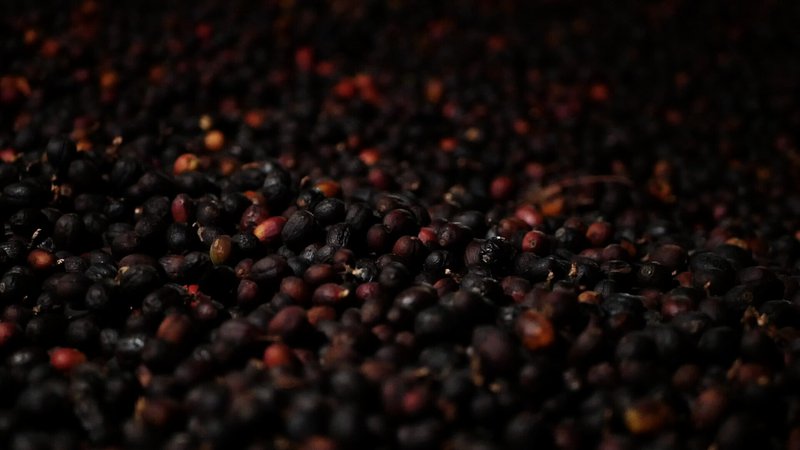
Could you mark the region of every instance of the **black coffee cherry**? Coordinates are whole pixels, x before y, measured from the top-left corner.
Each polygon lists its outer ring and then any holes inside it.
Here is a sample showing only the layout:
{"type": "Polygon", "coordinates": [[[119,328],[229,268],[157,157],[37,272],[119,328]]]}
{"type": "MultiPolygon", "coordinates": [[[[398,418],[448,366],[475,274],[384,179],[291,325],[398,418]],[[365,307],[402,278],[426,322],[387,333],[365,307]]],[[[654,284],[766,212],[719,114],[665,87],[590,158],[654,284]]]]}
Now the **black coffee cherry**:
{"type": "Polygon", "coordinates": [[[316,220],[311,212],[304,210],[299,210],[290,216],[283,228],[281,232],[281,238],[286,245],[295,248],[301,248],[316,239],[317,229],[316,220]]]}

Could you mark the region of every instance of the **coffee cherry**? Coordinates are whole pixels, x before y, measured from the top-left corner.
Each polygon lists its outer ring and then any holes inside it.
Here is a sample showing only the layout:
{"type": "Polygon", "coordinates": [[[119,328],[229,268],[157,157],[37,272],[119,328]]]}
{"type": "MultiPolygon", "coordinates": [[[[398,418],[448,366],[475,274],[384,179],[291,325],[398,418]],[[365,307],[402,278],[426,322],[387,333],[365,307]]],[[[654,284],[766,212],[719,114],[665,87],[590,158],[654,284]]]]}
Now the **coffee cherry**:
{"type": "Polygon", "coordinates": [[[515,330],[525,347],[530,350],[536,350],[546,348],[552,345],[555,340],[555,331],[550,321],[542,314],[532,310],[526,310],[516,319],[515,330]]]}
{"type": "Polygon", "coordinates": [[[50,358],[50,364],[57,370],[65,372],[71,371],[77,366],[86,362],[86,356],[78,350],[71,348],[56,348],[51,351],[50,358]]]}

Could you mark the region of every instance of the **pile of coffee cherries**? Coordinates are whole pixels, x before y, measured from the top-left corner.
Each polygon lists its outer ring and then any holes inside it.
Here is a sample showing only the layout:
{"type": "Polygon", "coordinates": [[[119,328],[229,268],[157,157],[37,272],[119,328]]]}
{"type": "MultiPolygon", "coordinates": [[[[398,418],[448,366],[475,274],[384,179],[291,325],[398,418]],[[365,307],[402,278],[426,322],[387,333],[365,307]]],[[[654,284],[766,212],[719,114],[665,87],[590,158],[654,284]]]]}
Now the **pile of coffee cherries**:
{"type": "Polygon", "coordinates": [[[9,2],[0,16],[0,415],[0,448],[15,450],[151,449],[346,450],[656,449],[800,449],[800,107],[800,40],[797,2],[575,1],[331,0],[104,2],[9,2]]]}

